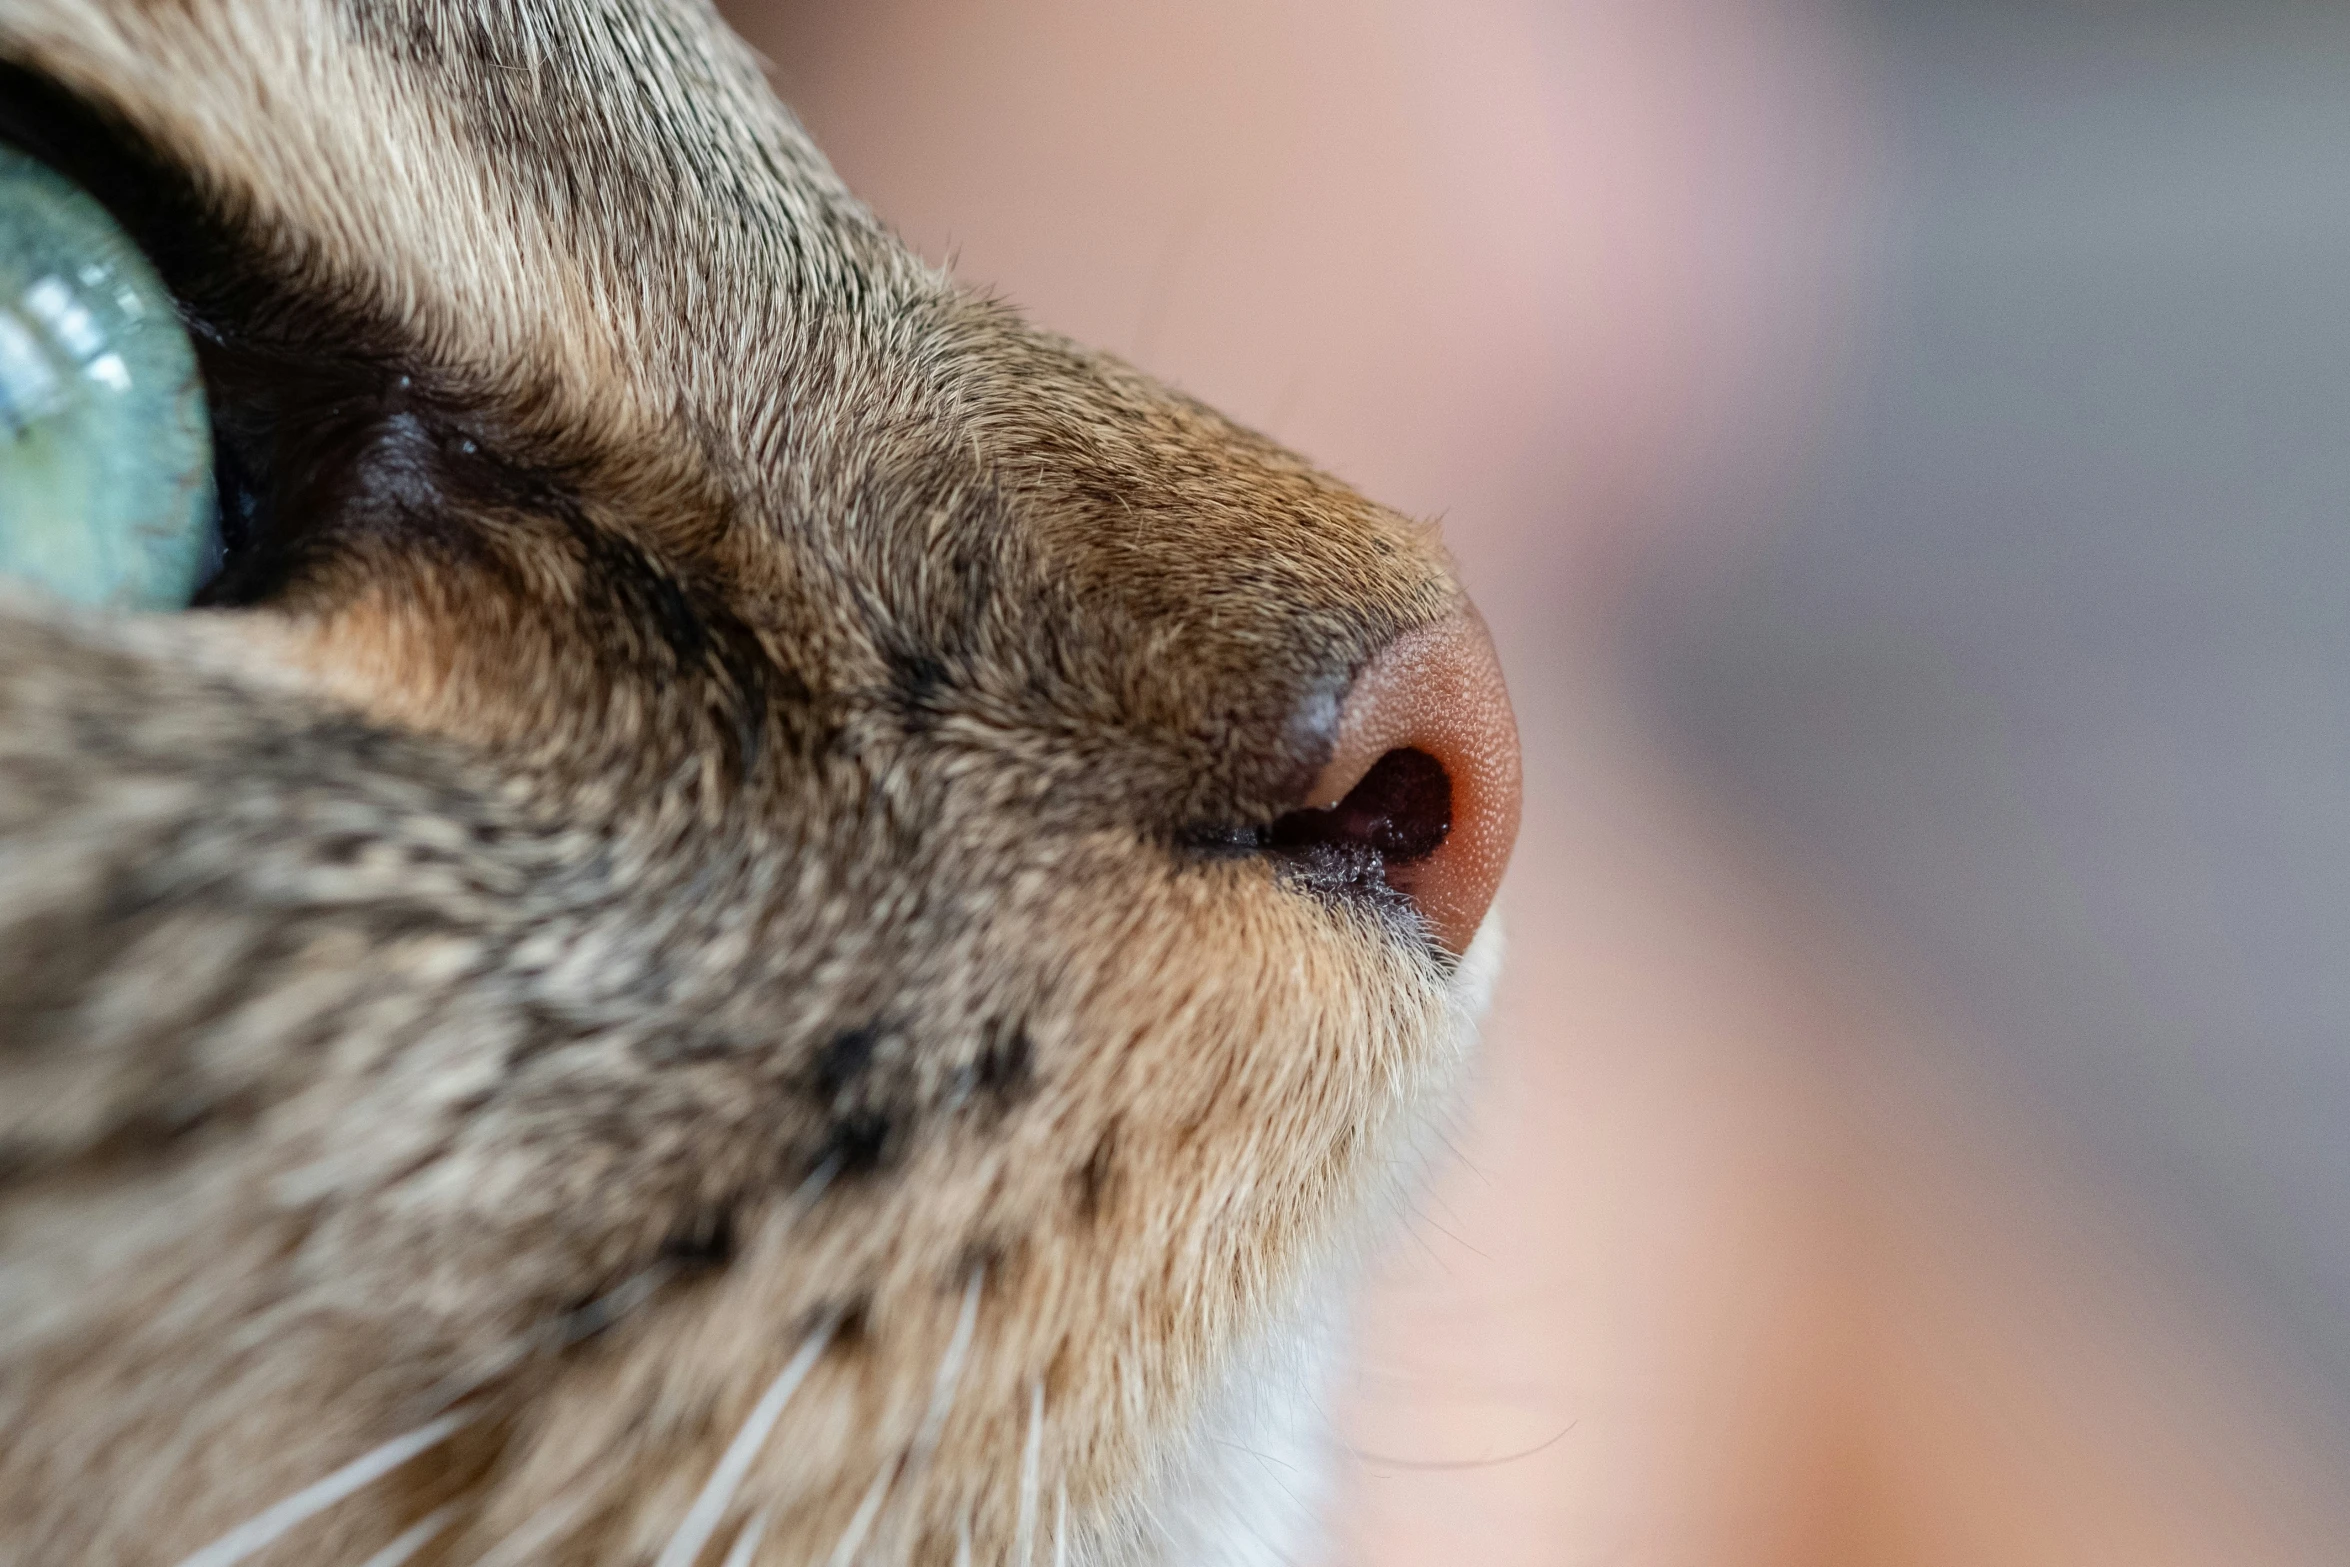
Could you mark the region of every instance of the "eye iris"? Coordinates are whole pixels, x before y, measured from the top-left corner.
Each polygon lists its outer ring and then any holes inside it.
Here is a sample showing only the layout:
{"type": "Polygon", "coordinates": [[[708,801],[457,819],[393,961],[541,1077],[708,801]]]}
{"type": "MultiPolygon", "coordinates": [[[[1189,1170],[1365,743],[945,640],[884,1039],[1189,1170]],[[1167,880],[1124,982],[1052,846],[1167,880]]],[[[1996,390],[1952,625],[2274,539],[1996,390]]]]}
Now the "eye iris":
{"type": "Polygon", "coordinates": [[[215,534],[209,426],[193,351],[162,282],[100,204],[40,163],[0,146],[0,575],[27,581],[75,603],[130,609],[183,607],[205,573],[215,534]]]}

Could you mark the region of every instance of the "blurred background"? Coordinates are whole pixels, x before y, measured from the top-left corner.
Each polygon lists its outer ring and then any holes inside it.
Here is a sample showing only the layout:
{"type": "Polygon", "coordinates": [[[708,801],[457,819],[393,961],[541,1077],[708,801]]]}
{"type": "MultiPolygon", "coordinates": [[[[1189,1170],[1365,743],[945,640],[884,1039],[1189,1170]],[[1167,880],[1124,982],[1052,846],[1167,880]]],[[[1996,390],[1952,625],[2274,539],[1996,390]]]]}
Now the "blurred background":
{"type": "Polygon", "coordinates": [[[1527,743],[1528,821],[1503,899],[1514,953],[1451,1166],[1380,1275],[1345,1398],[1336,1564],[2192,1564],[2350,1561],[2350,872],[2350,12],[2330,4],[1947,0],[1210,0],[1153,8],[1048,0],[738,0],[730,12],[847,180],[920,250],[1052,327],[1135,359],[1405,511],[1439,517],[1502,646],[1527,743]]]}

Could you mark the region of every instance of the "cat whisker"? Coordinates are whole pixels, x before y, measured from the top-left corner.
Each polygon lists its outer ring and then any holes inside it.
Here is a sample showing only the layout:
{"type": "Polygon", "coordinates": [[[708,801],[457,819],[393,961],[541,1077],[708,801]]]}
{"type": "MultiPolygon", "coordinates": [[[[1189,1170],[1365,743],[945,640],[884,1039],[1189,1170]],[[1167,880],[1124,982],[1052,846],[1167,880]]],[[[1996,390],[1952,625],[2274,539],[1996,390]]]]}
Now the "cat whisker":
{"type": "Polygon", "coordinates": [[[965,1514],[958,1522],[955,1567],[971,1567],[972,1559],[971,1520],[967,1510],[965,1514]]]}
{"type": "Polygon", "coordinates": [[[491,1354],[480,1357],[429,1387],[416,1402],[420,1411],[442,1412],[448,1410],[529,1359],[535,1346],[532,1340],[527,1339],[518,1344],[510,1344],[491,1354]]]}
{"type": "Polygon", "coordinates": [[[544,1547],[562,1536],[577,1520],[595,1494],[591,1489],[583,1488],[566,1495],[560,1495],[540,1508],[516,1530],[502,1540],[475,1563],[475,1567],[520,1567],[544,1547]]]}
{"type": "Polygon", "coordinates": [[[915,1467],[925,1463],[934,1451],[956,1393],[975,1328],[977,1312],[985,1279],[985,1268],[975,1270],[966,1287],[953,1334],[936,1375],[931,1403],[911,1456],[915,1467]]]}
{"type": "MultiPolygon", "coordinates": [[[[827,1316],[768,1387],[724,1453],[656,1562],[656,1567],[691,1567],[725,1516],[739,1488],[784,1409],[830,1341],[840,1320],[836,1314],[827,1316]]],[[[841,1162],[836,1158],[827,1160],[803,1181],[777,1217],[777,1229],[788,1229],[807,1213],[837,1173],[841,1162]]]]}
{"type": "Polygon", "coordinates": [[[642,1305],[675,1278],[679,1270],[674,1262],[663,1261],[643,1270],[575,1310],[552,1319],[453,1372],[427,1390],[419,1402],[424,1410],[435,1412],[445,1410],[537,1355],[565,1350],[605,1330],[642,1305]]]}
{"type": "Polygon", "coordinates": [[[604,1294],[556,1321],[549,1333],[553,1348],[566,1348],[604,1331],[641,1306],[678,1275],[677,1263],[665,1260],[639,1272],[604,1294]]]}
{"type": "Polygon", "coordinates": [[[769,1511],[762,1510],[751,1518],[738,1534],[722,1563],[722,1567],[750,1567],[769,1522],[769,1511]]]}
{"type": "Polygon", "coordinates": [[[1030,1391],[1030,1410],[1023,1452],[1015,1543],[1016,1567],[1034,1567],[1034,1548],[1040,1484],[1043,1396],[1041,1380],[1032,1380],[1030,1391]]]}
{"type": "Polygon", "coordinates": [[[829,1558],[827,1567],[849,1567],[872,1525],[896,1472],[897,1466],[891,1465],[884,1468],[868,1489],[842,1538],[829,1558]]]}
{"type": "Polygon", "coordinates": [[[184,1559],[178,1567],[231,1567],[268,1546],[302,1522],[358,1492],[444,1440],[473,1419],[472,1411],[454,1411],[382,1444],[311,1485],[264,1510],[184,1559]]]}
{"type": "MultiPolygon", "coordinates": [[[[901,1479],[918,1476],[930,1463],[952,1406],[976,1324],[977,1311],[985,1279],[985,1269],[975,1269],[966,1286],[950,1342],[935,1374],[932,1394],[916,1438],[896,1470],[901,1479]]],[[[904,1553],[909,1559],[916,1542],[907,1538],[904,1553]]],[[[906,1520],[919,1529],[920,1518],[906,1520]]]]}
{"type": "Polygon", "coordinates": [[[677,1276],[677,1264],[665,1261],[641,1271],[574,1311],[554,1318],[516,1340],[454,1372],[428,1389],[419,1402],[423,1411],[444,1411],[537,1355],[565,1350],[603,1331],[644,1304],[677,1276]]]}
{"type": "Polygon", "coordinates": [[[1066,1487],[1065,1483],[1057,1487],[1054,1530],[1053,1567],[1066,1567],[1067,1557],[1067,1502],[1066,1487]]]}
{"type": "Polygon", "coordinates": [[[702,1490],[658,1559],[655,1567],[691,1567],[729,1508],[741,1483],[789,1401],[830,1342],[837,1323],[829,1318],[816,1330],[770,1384],[719,1461],[702,1490]]]}
{"type": "Polygon", "coordinates": [[[455,1515],[456,1506],[452,1503],[435,1510],[367,1559],[361,1567],[401,1567],[442,1532],[455,1515]]]}

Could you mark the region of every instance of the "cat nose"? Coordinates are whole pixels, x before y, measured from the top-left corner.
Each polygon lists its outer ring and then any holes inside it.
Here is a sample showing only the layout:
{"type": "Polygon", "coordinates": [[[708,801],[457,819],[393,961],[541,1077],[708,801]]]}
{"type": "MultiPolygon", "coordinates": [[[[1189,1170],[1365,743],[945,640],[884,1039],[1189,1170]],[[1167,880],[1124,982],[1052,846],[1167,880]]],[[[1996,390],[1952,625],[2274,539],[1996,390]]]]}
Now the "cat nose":
{"type": "Polygon", "coordinates": [[[1388,884],[1412,900],[1439,946],[1458,956],[1484,921],[1514,844],[1521,812],[1521,761],[1517,729],[1497,655],[1482,617],[1466,601],[1451,618],[1405,633],[1381,651],[1357,674],[1342,706],[1334,751],[1309,790],[1304,809],[1290,814],[1274,830],[1278,841],[1354,844],[1377,852],[1388,884]]]}

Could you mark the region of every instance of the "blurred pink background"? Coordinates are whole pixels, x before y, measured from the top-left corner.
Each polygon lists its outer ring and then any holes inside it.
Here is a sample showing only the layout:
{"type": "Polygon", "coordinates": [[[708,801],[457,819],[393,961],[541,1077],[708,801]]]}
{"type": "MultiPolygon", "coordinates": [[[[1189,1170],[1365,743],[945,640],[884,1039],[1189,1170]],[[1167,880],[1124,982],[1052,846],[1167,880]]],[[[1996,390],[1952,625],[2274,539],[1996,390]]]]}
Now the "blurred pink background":
{"type": "MultiPolygon", "coordinates": [[[[2069,7],[2061,28],[1996,5],[1896,8],[1714,0],[1210,0],[1180,8],[888,0],[847,7],[741,0],[730,11],[843,176],[918,249],[1054,328],[1128,356],[1409,513],[1440,517],[1509,665],[1527,749],[1527,824],[1502,902],[1514,946],[1477,1089],[1425,1212],[1382,1269],[1347,1398],[1336,1560],[1351,1563],[2188,1563],[2350,1560],[2334,1496],[2344,1392],[2322,1154],[2237,1178],[2279,1113],[2197,1086],[2233,1072],[2297,1082],[2215,1013],[2184,1032],[2153,1016],[2155,990],[2082,990],[2062,948],[2131,852],[2089,835],[2060,883],[1998,874],[2026,833],[1919,783],[1975,776],[1935,750],[1982,701],[2063,738],[2095,727],[2028,700],[2100,665],[2065,638],[2111,583],[2093,551],[2031,552],[2085,515],[2122,560],[2150,558],[2130,528],[2159,505],[2070,506],[2062,479],[2090,451],[2155,495],[2181,493],[2154,456],[2097,446],[2119,419],[2170,453],[2164,409],[2107,399],[2094,377],[2193,380],[2196,363],[2115,358],[2170,308],[2153,303],[2098,339],[2050,281],[2154,287],[2106,255],[2176,257],[2190,305],[2275,250],[2211,253],[2178,210],[2178,169],[2237,226],[2270,211],[2229,181],[2336,83],[2259,71],[2310,47],[2301,12],[2069,7]],[[2148,1032],[2176,1044],[2144,1093],[2115,1087],[2148,1032]],[[1992,936],[2053,956],[2039,988],[1992,936]],[[1993,438],[2011,424],[2048,441],[2017,458],[1993,438]],[[1982,556],[1980,515],[2019,535],[1982,556]],[[1947,646],[1923,608],[1959,605],[1947,646]],[[1919,659],[1945,683],[1908,696],[1919,659]]],[[[2045,763],[2073,792],[2025,827],[2101,821],[2135,768],[2117,751],[2081,763],[2058,742],[2045,763]]],[[[2164,960],[2186,995],[2209,970],[2191,918],[2164,960]]],[[[2207,562],[2153,597],[2191,620],[2207,562]]],[[[2146,732],[2170,746],[2208,733],[2163,707],[2146,732]]],[[[2274,667],[2188,655],[2257,692],[2274,667]]],[[[2350,152],[2350,124],[2326,120],[2315,145],[2350,152]]],[[[2252,324],[2308,351],[2306,322],[2252,324]]],[[[2334,254],[2295,229],[2313,278],[2334,254]]]]}

